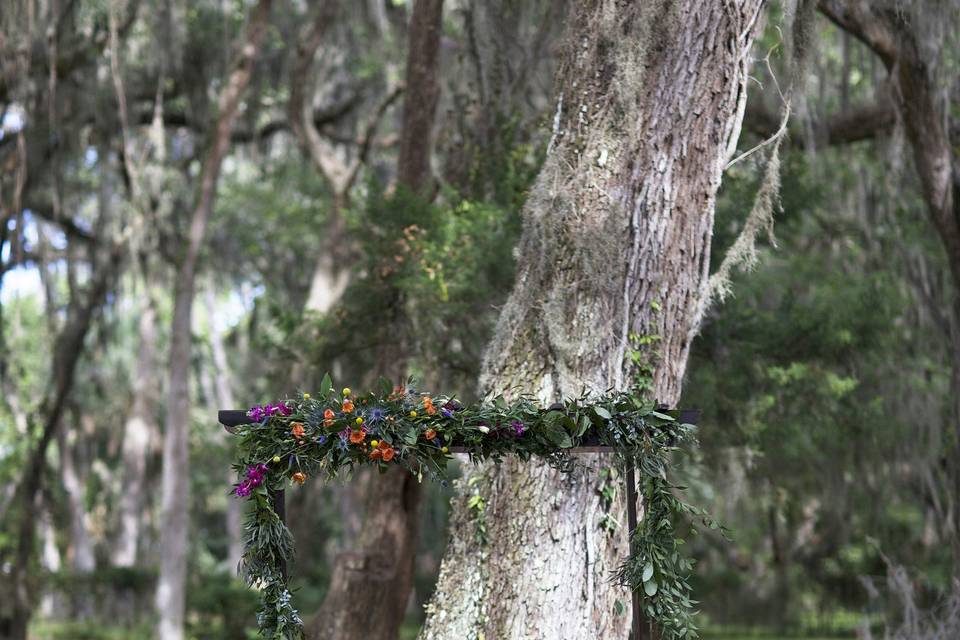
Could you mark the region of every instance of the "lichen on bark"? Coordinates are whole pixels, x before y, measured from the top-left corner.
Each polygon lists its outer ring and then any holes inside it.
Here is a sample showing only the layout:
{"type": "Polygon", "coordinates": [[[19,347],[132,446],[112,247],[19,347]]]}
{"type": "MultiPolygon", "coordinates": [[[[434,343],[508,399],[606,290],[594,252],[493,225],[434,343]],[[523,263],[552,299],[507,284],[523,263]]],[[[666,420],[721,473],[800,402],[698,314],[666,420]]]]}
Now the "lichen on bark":
{"type": "MultiPolygon", "coordinates": [[[[726,3],[586,1],[573,3],[557,78],[557,111],[550,151],[524,208],[525,227],[518,247],[518,277],[485,358],[480,388],[486,393],[525,391],[548,404],[562,397],[629,387],[636,369],[629,355],[631,335],[658,336],[658,358],[652,388],[656,400],[674,405],[678,399],[689,347],[699,325],[699,305],[705,295],[714,203],[729,143],[739,130],[749,53],[762,0],[744,0],[726,3]]],[[[450,542],[420,639],[513,638],[586,639],[628,637],[630,596],[610,578],[627,551],[627,537],[606,535],[599,528],[605,514],[596,470],[608,461],[588,456],[582,460],[586,468],[570,474],[514,460],[479,468],[472,489],[484,497],[488,544],[472,536],[465,492],[454,498],[450,542]]],[[[619,496],[610,510],[622,522],[625,503],[619,496]]]]}

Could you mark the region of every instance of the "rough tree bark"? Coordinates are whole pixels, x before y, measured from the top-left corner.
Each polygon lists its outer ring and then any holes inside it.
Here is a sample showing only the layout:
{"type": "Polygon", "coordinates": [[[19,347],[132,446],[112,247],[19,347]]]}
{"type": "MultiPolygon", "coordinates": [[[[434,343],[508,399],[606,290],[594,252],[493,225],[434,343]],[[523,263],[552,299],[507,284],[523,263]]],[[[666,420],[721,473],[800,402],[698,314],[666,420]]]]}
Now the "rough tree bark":
{"type": "Polygon", "coordinates": [[[190,500],[188,464],[188,437],[190,398],[191,323],[197,263],[215,198],[220,169],[230,141],[230,133],[238,112],[241,97],[250,79],[254,63],[267,26],[272,0],[259,0],[251,13],[237,61],[221,91],[218,112],[208,149],[203,160],[195,206],[191,215],[185,251],[177,267],[174,288],[174,302],[170,338],[171,342],[168,369],[168,393],[163,454],[160,548],[160,567],[156,597],[158,620],[157,632],[160,640],[181,640],[183,636],[187,558],[188,509],[190,500]]]}
{"type": "MultiPolygon", "coordinates": [[[[657,400],[673,405],[678,399],[689,349],[704,310],[715,198],[724,165],[735,145],[744,108],[749,51],[763,0],[710,3],[697,1],[624,3],[607,0],[587,0],[573,4],[557,79],[559,93],[552,144],[525,209],[525,228],[518,250],[518,277],[485,359],[480,387],[488,392],[523,390],[549,402],[566,395],[630,387],[632,336],[657,336],[652,385],[657,400]]],[[[630,595],[610,582],[611,573],[628,551],[624,530],[608,536],[597,527],[603,511],[593,470],[563,476],[544,466],[509,461],[472,470],[454,502],[449,545],[421,639],[506,638],[584,639],[628,637],[630,595]],[[489,545],[477,540],[477,518],[484,519],[489,545]],[[484,499],[483,511],[468,507],[467,500],[476,493],[484,499]],[[626,609],[617,616],[617,601],[626,609]]],[[[615,503],[613,517],[624,523],[622,499],[615,503]]]]}
{"type": "MultiPolygon", "coordinates": [[[[412,591],[418,530],[421,487],[413,475],[398,467],[389,469],[384,475],[373,475],[365,485],[365,517],[359,537],[352,549],[338,555],[329,592],[310,627],[309,636],[314,640],[347,640],[361,637],[372,640],[392,640],[396,638],[412,591]],[[377,616],[365,615],[366,602],[379,602],[377,616]]],[[[439,92],[438,58],[443,0],[418,0],[414,4],[410,27],[408,60],[398,172],[398,184],[414,192],[423,192],[430,183],[431,130],[439,92]]],[[[378,358],[378,374],[400,381],[406,373],[409,354],[395,343],[390,344],[395,348],[383,347],[378,358]]],[[[390,321],[395,325],[404,321],[401,305],[386,305],[398,311],[390,321]]]]}

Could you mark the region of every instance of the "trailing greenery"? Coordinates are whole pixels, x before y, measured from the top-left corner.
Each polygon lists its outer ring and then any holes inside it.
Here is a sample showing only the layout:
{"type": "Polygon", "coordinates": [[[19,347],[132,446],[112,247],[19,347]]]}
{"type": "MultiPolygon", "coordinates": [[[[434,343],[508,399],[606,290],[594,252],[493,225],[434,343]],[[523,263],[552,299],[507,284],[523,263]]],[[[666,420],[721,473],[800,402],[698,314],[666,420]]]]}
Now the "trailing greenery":
{"type": "MultiPolygon", "coordinates": [[[[468,454],[473,463],[514,455],[525,461],[536,459],[567,473],[575,468],[572,449],[586,445],[611,447],[622,464],[634,465],[640,475],[639,488],[647,515],[632,534],[633,551],[616,574],[621,583],[644,594],[647,615],[661,627],[665,638],[696,638],[688,577],[692,562],[681,555],[673,523],[674,516],[706,515],[678,498],[669,479],[671,451],[694,443],[694,426],[680,421],[672,413],[658,410],[637,392],[612,392],[598,398],[579,397],[544,408],[532,398],[521,395],[509,400],[502,395],[480,404],[466,406],[452,397],[417,393],[410,384],[395,387],[382,379],[380,393],[353,394],[348,387],[337,393],[328,375],[320,385],[326,391],[316,397],[304,392],[298,398],[249,410],[250,423],[238,428],[238,460],[235,467],[241,477],[233,492],[253,502],[245,527],[245,551],[240,571],[249,585],[262,589],[262,606],[257,619],[263,637],[293,639],[302,637],[302,620],[293,605],[284,566],[293,558],[293,537],[274,509],[272,492],[316,476],[332,478],[359,465],[375,465],[383,471],[390,465],[399,465],[421,478],[444,479],[453,448],[468,454]]],[[[473,505],[482,528],[483,504],[473,505]]]]}

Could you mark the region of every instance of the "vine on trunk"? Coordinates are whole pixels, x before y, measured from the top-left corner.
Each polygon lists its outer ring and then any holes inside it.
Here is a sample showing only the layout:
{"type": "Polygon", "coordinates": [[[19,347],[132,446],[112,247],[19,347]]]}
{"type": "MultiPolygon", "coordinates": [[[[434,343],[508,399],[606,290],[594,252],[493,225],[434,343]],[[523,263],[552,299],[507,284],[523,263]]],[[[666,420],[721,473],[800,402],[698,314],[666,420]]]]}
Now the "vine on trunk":
{"type": "Polygon", "coordinates": [[[693,605],[688,577],[693,563],[683,555],[673,525],[678,516],[699,518],[708,526],[718,526],[701,510],[682,501],[670,480],[671,452],[695,444],[694,428],[643,399],[639,390],[566,400],[545,409],[535,400],[523,395],[509,401],[502,395],[480,404],[465,406],[453,397],[417,393],[410,384],[395,387],[381,379],[381,392],[354,395],[348,387],[337,393],[328,375],[317,398],[305,392],[297,398],[253,408],[247,413],[251,423],[238,427],[238,458],[235,467],[240,477],[232,492],[253,502],[245,523],[244,552],[240,570],[248,585],[261,589],[262,605],[257,617],[262,638],[297,640],[303,637],[301,617],[295,609],[283,567],[294,555],[292,535],[275,511],[270,493],[313,476],[332,478],[359,465],[375,465],[382,471],[397,464],[421,478],[444,480],[453,445],[462,448],[474,463],[515,455],[525,461],[536,458],[565,473],[575,469],[572,448],[588,445],[611,446],[621,463],[636,466],[646,515],[632,534],[634,552],[622,564],[615,575],[621,584],[644,594],[646,614],[659,625],[665,638],[694,638],[693,605]]]}

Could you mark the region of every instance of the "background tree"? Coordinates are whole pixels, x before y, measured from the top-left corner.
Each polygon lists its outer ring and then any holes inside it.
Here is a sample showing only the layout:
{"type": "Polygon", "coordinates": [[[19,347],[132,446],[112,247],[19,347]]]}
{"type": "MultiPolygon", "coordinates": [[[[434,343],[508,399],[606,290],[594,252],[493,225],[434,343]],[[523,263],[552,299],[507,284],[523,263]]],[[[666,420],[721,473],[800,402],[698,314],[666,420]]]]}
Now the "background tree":
{"type": "MultiPolygon", "coordinates": [[[[403,469],[393,468],[382,474],[369,474],[361,498],[365,504],[364,523],[354,544],[336,558],[329,591],[309,630],[311,638],[340,638],[361,637],[389,639],[397,637],[413,589],[415,556],[418,535],[421,488],[417,479],[403,469]],[[368,598],[380,603],[378,616],[365,615],[368,598]]],[[[439,89],[439,57],[443,4],[442,0],[416,0],[411,11],[404,101],[397,169],[398,188],[416,197],[429,190],[431,179],[430,162],[432,147],[431,135],[439,89]]],[[[411,345],[396,339],[382,347],[377,357],[376,374],[401,382],[406,376],[411,345]]],[[[387,332],[396,336],[404,335],[402,324],[408,324],[400,290],[389,293],[384,305],[387,312],[381,319],[387,326],[387,332]]]]}

